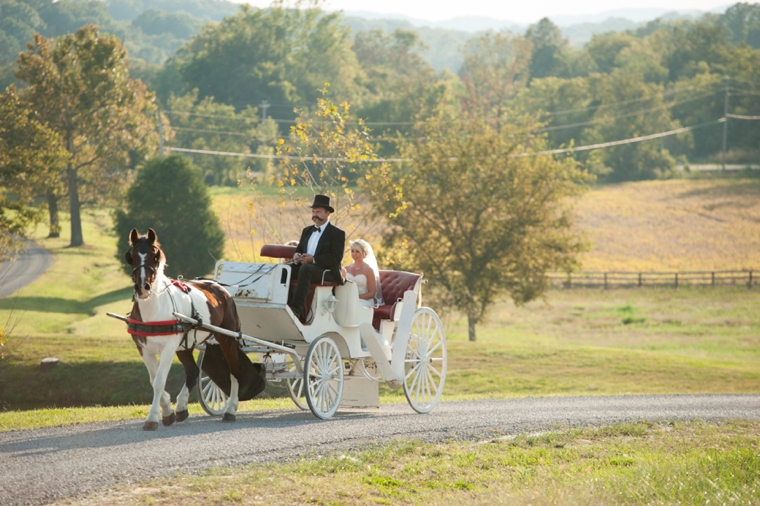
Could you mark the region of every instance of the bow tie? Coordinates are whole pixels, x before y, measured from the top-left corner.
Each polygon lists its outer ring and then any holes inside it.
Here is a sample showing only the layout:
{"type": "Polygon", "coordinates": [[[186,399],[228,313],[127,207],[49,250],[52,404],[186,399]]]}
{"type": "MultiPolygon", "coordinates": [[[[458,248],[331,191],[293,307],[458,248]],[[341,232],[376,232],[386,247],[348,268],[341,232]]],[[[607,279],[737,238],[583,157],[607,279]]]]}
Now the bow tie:
{"type": "Polygon", "coordinates": [[[319,226],[315,226],[315,232],[319,233],[321,230],[321,229],[319,226]]]}

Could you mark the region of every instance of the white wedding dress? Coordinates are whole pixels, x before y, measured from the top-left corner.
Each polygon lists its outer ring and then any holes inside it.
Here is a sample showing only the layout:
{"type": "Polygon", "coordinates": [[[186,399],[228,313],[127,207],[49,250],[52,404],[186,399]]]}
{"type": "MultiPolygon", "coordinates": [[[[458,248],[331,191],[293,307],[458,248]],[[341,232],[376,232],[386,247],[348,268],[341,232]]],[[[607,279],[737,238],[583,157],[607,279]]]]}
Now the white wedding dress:
{"type": "MultiPolygon", "coordinates": [[[[346,278],[348,280],[356,283],[358,288],[359,295],[362,295],[368,293],[368,283],[367,278],[364,274],[360,274],[355,276],[351,273],[347,273],[346,278]]],[[[360,297],[360,302],[363,306],[368,307],[374,307],[374,299],[361,299],[360,297]]]]}

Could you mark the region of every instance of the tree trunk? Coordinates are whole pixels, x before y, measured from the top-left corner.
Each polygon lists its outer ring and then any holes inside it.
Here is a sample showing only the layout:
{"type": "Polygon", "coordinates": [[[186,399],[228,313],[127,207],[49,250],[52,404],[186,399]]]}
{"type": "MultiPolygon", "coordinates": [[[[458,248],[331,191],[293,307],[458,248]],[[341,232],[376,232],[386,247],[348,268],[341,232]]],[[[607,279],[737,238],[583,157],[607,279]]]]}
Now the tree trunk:
{"type": "Polygon", "coordinates": [[[70,166],[67,168],[67,172],[69,187],[69,203],[70,209],[71,235],[70,246],[73,247],[84,245],[83,237],[80,210],[80,203],[78,193],[78,188],[77,171],[70,166]]]}
{"type": "Polygon", "coordinates": [[[59,238],[61,229],[59,220],[58,199],[53,191],[48,190],[46,193],[46,197],[48,205],[49,217],[49,238],[59,238]]]}
{"type": "Polygon", "coordinates": [[[474,316],[472,314],[468,315],[468,329],[469,341],[471,342],[475,342],[476,340],[476,325],[477,321],[474,316]]]}

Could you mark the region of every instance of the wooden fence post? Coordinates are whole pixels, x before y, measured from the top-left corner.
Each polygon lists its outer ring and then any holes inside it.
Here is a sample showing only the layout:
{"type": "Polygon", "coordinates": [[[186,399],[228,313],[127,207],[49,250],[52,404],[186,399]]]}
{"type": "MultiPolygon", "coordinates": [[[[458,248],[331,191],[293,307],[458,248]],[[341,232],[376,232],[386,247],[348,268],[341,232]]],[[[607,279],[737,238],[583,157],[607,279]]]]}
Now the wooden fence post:
{"type": "Polygon", "coordinates": [[[679,285],[678,277],[678,273],[675,273],[675,287],[677,288],[679,285]]]}
{"type": "Polygon", "coordinates": [[[714,286],[715,286],[715,272],[711,272],[711,285],[714,286]]]}
{"type": "Polygon", "coordinates": [[[604,274],[604,288],[606,289],[608,288],[607,273],[606,271],[604,274]]]}
{"type": "Polygon", "coordinates": [[[639,273],[638,276],[638,285],[639,287],[643,286],[642,273],[639,273]]]}
{"type": "Polygon", "coordinates": [[[752,287],[753,279],[753,272],[751,269],[749,272],[748,288],[750,288],[752,287]]]}

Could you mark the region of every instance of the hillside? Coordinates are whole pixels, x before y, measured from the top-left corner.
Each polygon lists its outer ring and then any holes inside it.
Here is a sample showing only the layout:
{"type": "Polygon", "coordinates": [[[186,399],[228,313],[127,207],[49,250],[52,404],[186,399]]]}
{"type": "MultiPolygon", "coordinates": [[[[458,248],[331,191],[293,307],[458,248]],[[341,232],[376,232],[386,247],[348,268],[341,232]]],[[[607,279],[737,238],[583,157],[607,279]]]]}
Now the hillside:
{"type": "MultiPolygon", "coordinates": [[[[591,250],[582,256],[583,270],[670,271],[760,269],[760,179],[680,179],[676,180],[635,182],[594,187],[581,198],[576,207],[577,224],[591,243],[591,250]]],[[[228,238],[227,254],[230,259],[252,260],[252,254],[264,240],[261,236],[265,223],[270,222],[285,230],[285,240],[296,237],[301,226],[306,224],[307,214],[299,215],[294,209],[277,207],[278,197],[266,197],[258,209],[269,209],[270,216],[266,217],[247,206],[254,196],[247,190],[215,189],[215,205],[228,238]]],[[[363,237],[363,230],[358,230],[352,237],[363,237]]],[[[350,229],[354,224],[344,222],[343,226],[350,229]]]]}
{"type": "Polygon", "coordinates": [[[633,271],[696,270],[731,270],[760,268],[760,180],[677,180],[636,182],[598,187],[586,194],[577,207],[578,224],[592,242],[592,249],[583,258],[584,270],[629,270],[633,271]]]}

